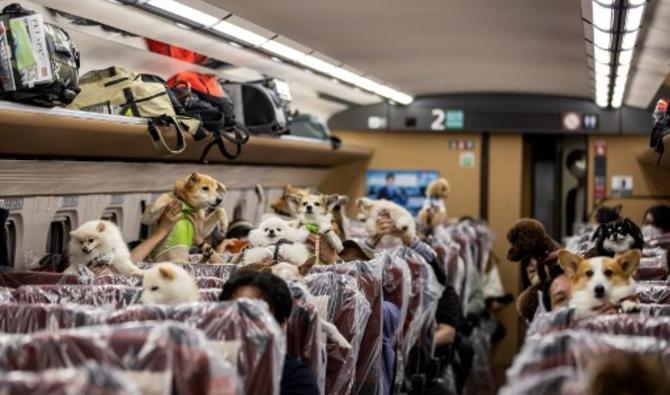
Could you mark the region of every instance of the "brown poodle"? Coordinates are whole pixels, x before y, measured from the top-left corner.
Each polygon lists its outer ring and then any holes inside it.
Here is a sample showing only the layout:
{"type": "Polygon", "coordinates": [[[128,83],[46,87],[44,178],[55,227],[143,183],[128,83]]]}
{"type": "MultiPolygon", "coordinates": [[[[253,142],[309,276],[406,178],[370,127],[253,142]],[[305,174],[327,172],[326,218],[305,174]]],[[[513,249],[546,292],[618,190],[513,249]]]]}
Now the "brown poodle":
{"type": "Polygon", "coordinates": [[[511,261],[519,262],[526,258],[535,258],[541,261],[545,258],[552,252],[558,249],[559,245],[547,234],[543,225],[538,221],[533,219],[525,218],[518,221],[507,233],[507,239],[512,246],[508,251],[507,258],[511,261]]]}

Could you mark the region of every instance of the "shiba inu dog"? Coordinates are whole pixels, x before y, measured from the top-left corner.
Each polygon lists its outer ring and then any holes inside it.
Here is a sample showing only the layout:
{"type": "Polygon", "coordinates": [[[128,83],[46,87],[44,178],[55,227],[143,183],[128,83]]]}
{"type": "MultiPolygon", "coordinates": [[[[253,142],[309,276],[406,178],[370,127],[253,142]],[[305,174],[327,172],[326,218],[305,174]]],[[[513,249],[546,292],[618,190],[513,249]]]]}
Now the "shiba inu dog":
{"type": "Polygon", "coordinates": [[[559,263],[572,282],[570,305],[576,309],[578,313],[585,313],[608,302],[614,305],[621,305],[624,311],[633,310],[638,304],[627,299],[635,295],[635,282],[632,276],[639,265],[641,254],[639,250],[631,250],[613,258],[607,257],[598,257],[586,259],[562,249],[558,254],[559,263]]]}
{"type": "Polygon", "coordinates": [[[342,239],[334,232],[332,225],[333,214],[332,213],[334,207],[339,203],[341,199],[339,195],[307,194],[309,195],[288,195],[287,200],[291,211],[299,222],[300,228],[304,228],[311,233],[324,235],[326,239],[337,253],[343,250],[342,239]]]}
{"type": "Polygon", "coordinates": [[[357,199],[358,215],[358,219],[364,222],[369,235],[373,236],[377,234],[377,222],[383,213],[389,215],[395,226],[409,237],[413,239],[416,235],[416,224],[411,214],[405,209],[396,203],[386,200],[375,200],[364,197],[357,199]]]}
{"type": "Polygon", "coordinates": [[[622,253],[632,249],[642,249],[644,244],[644,239],[641,231],[638,226],[629,219],[625,218],[600,225],[593,234],[592,239],[596,245],[596,252],[598,256],[607,256],[612,257],[616,254],[622,253]]]}
{"type": "Polygon", "coordinates": [[[199,300],[199,291],[195,280],[186,270],[174,264],[167,262],[156,264],[156,265],[145,271],[142,286],[141,302],[147,304],[167,304],[171,305],[178,304],[196,302],[199,300]]]}
{"type": "Polygon", "coordinates": [[[190,175],[180,179],[175,184],[174,192],[161,195],[143,214],[143,223],[150,224],[156,222],[168,204],[176,199],[182,203],[182,218],[176,222],[170,234],[154,251],[155,260],[165,260],[175,262],[188,262],[188,255],[190,247],[201,245],[206,237],[211,234],[214,229],[218,227],[221,233],[225,233],[228,226],[228,217],[224,209],[219,207],[222,203],[226,189],[225,185],[210,176],[196,172],[190,175]],[[210,214],[206,216],[206,210],[211,210],[210,214]]]}
{"type": "Polygon", "coordinates": [[[74,274],[78,274],[80,270],[85,267],[97,274],[109,270],[122,274],[141,276],[143,272],[132,263],[129,250],[118,227],[112,222],[101,220],[94,220],[83,224],[75,230],[70,232],[70,238],[68,249],[69,266],[65,272],[74,274]]]}
{"type": "Polygon", "coordinates": [[[289,223],[278,217],[268,217],[260,223],[258,227],[250,232],[248,239],[251,247],[244,251],[243,260],[245,264],[259,263],[269,261],[284,261],[289,262],[294,265],[302,265],[307,261],[310,255],[305,243],[309,235],[308,231],[304,229],[298,229],[290,226],[289,223]]]}

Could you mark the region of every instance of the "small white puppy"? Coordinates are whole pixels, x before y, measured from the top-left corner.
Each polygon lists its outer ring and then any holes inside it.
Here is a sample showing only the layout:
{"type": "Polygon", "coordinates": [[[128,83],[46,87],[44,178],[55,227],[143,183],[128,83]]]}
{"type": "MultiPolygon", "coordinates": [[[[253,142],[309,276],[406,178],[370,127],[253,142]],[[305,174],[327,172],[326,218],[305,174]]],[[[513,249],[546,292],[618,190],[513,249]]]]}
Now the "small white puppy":
{"type": "Polygon", "coordinates": [[[70,232],[70,238],[68,250],[69,265],[65,272],[72,274],[79,274],[80,269],[87,268],[96,274],[108,268],[120,274],[134,275],[141,276],[143,272],[132,263],[129,250],[118,227],[110,221],[94,220],[83,224],[75,230],[70,232]]]}
{"type": "Polygon", "coordinates": [[[141,302],[145,304],[166,304],[171,305],[195,302],[199,300],[199,291],[195,280],[187,271],[177,265],[167,262],[162,262],[145,271],[142,286],[142,291],[141,302]]]}
{"type": "Polygon", "coordinates": [[[413,239],[416,235],[416,224],[414,219],[410,213],[403,207],[393,202],[386,200],[375,200],[364,197],[361,197],[356,201],[359,212],[358,219],[364,222],[366,229],[371,236],[377,234],[377,221],[383,212],[387,212],[397,228],[413,239]]]}
{"type": "Polygon", "coordinates": [[[292,228],[287,222],[280,218],[275,216],[271,216],[263,220],[258,227],[250,232],[248,239],[251,247],[244,252],[243,259],[243,264],[250,264],[259,263],[269,260],[279,260],[297,265],[302,265],[307,261],[310,255],[305,243],[309,235],[308,230],[292,228]]]}

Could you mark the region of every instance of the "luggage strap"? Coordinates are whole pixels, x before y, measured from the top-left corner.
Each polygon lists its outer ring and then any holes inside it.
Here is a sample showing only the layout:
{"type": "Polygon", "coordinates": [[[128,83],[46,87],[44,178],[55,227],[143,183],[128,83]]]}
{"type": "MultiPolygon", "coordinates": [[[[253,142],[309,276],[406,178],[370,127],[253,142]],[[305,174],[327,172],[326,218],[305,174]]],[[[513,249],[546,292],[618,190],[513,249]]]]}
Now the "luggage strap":
{"type": "Polygon", "coordinates": [[[212,147],[216,145],[224,158],[231,160],[236,159],[241,153],[243,144],[245,144],[249,139],[249,133],[245,126],[237,122],[232,127],[227,130],[223,129],[216,131],[211,131],[213,139],[204,149],[199,161],[202,163],[206,163],[206,158],[212,147]],[[229,152],[224,141],[227,141],[235,147],[233,153],[229,152]]]}
{"type": "Polygon", "coordinates": [[[154,150],[162,157],[168,157],[173,155],[182,153],[185,149],[185,143],[184,132],[179,123],[172,117],[163,114],[162,116],[154,118],[148,120],[148,131],[151,138],[154,150]],[[175,148],[173,149],[167,144],[158,126],[174,126],[174,131],[175,129],[177,139],[175,148]]]}

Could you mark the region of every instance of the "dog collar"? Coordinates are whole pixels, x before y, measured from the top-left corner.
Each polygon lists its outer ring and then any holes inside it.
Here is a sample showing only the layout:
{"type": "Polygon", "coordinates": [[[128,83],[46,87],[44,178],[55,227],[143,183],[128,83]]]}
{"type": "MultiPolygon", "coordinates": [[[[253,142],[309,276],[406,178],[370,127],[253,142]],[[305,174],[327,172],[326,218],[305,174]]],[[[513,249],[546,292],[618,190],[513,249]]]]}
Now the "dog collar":
{"type": "Polygon", "coordinates": [[[286,239],[279,239],[275,245],[273,256],[273,264],[275,264],[279,262],[279,252],[282,245],[290,245],[294,244],[294,242],[286,239]]]}

